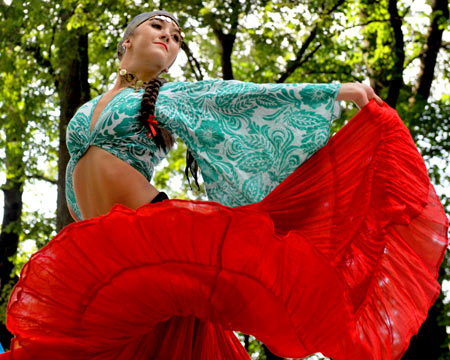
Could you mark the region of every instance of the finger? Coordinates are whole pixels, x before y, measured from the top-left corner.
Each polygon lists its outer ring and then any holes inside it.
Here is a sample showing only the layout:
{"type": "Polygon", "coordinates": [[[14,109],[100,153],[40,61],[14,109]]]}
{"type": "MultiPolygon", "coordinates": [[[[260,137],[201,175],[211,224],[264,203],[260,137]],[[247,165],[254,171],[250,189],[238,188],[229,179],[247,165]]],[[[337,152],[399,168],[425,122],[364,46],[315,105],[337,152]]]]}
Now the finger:
{"type": "Polygon", "coordinates": [[[368,90],[367,95],[368,95],[368,99],[369,101],[372,100],[372,99],[377,97],[377,96],[373,88],[369,86],[368,85],[366,89],[368,90]]]}
{"type": "Polygon", "coordinates": [[[377,104],[381,106],[383,105],[383,100],[377,95],[372,87],[368,86],[365,87],[365,88],[367,91],[367,96],[369,101],[373,99],[374,99],[377,104]]]}
{"type": "Polygon", "coordinates": [[[377,104],[381,106],[383,105],[383,101],[379,96],[375,94],[374,98],[377,104]]]}

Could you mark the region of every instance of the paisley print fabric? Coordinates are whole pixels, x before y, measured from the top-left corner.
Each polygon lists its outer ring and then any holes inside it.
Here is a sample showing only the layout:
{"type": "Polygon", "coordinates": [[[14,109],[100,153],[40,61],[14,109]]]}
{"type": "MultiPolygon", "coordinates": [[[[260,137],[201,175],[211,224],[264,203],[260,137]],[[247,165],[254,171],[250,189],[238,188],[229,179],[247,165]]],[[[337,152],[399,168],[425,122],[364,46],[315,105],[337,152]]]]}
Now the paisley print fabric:
{"type": "MultiPolygon", "coordinates": [[[[258,84],[236,81],[208,80],[194,83],[176,82],[165,84],[161,89],[156,106],[156,117],[161,126],[166,128],[183,140],[191,150],[200,167],[209,199],[231,207],[257,202],[262,199],[300,165],[326,143],[329,137],[330,121],[339,116],[340,108],[335,100],[340,84],[258,84]]],[[[76,164],[91,145],[98,146],[130,164],[143,174],[150,181],[155,167],[166,154],[157,150],[153,140],[146,137],[146,132],[137,122],[143,90],[125,89],[114,97],[104,109],[91,134],[89,130],[93,111],[100,97],[95,98],[81,107],[69,124],[67,132],[67,144],[71,157],[66,174],[66,196],[69,204],[81,220],[81,214],[77,205],[73,188],[72,175],[76,164]]]]}
{"type": "Polygon", "coordinates": [[[340,115],[340,108],[335,99],[341,84],[259,84],[235,81],[209,80],[195,83],[174,82],[165,85],[158,98],[156,115],[159,122],[173,133],[181,137],[193,154],[200,167],[209,199],[228,206],[238,206],[260,201],[298,167],[328,141],[331,121],[340,115]]]}
{"type": "Polygon", "coordinates": [[[97,97],[80,107],[68,126],[66,140],[68,149],[71,157],[66,170],[66,196],[67,202],[79,219],[83,219],[76,201],[72,177],[75,166],[79,160],[92,145],[102,148],[134,167],[150,181],[153,175],[154,168],[166,155],[163,151],[158,150],[153,140],[146,136],[146,131],[137,121],[142,97],[142,93],[127,88],[118,93],[106,106],[100,115],[91,133],[90,127],[93,111],[101,96],[97,97]]]}

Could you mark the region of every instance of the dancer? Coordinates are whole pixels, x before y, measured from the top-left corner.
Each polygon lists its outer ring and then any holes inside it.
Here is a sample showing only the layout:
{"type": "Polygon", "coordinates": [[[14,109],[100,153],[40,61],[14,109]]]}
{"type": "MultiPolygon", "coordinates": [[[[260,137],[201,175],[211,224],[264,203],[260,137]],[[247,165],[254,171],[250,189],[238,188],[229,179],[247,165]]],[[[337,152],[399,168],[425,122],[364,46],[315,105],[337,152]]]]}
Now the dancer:
{"type": "Polygon", "coordinates": [[[67,133],[72,156],[68,169],[68,201],[76,217],[87,220],[68,226],[29,260],[9,301],[7,323],[14,336],[9,355],[16,359],[40,358],[63,359],[240,359],[249,358],[231,330],[253,334],[280,356],[301,357],[319,351],[335,359],[396,359],[401,356],[440,290],[435,278],[447,243],[447,219],[426,174],[426,169],[405,127],[394,111],[379,101],[371,89],[362,85],[259,84],[217,81],[166,84],[162,87],[153,113],[159,80],[153,80],[146,90],[154,100],[146,111],[141,105],[143,91],[132,89],[162,72],[176,59],[175,35],[180,34],[176,19],[166,12],[143,13],[127,27],[122,45],[125,49],[117,83],[113,90],[81,107],[67,133]],[[147,184],[154,165],[171,146],[170,132],[182,137],[198,162],[210,198],[223,203],[172,200],[151,204],[159,192],[147,184]],[[354,100],[363,108],[326,146],[331,118],[336,117],[336,99],[354,100]],[[139,71],[145,63],[153,72],[139,71]],[[147,120],[145,127],[135,119],[147,120]]]}
{"type": "MultiPolygon", "coordinates": [[[[273,188],[326,142],[336,99],[354,101],[362,108],[373,97],[381,104],[381,100],[368,85],[358,84],[307,85],[261,85],[237,82],[205,81],[192,84],[176,82],[163,87],[164,95],[156,111],[158,124],[148,124],[149,117],[155,116],[155,103],[162,80],[157,78],[162,72],[166,72],[175,59],[181,46],[182,36],[178,24],[173,16],[164,12],[143,13],[131,21],[118,48],[118,54],[121,61],[119,75],[112,89],[82,106],[69,125],[67,140],[71,158],[67,171],[67,200],[74,219],[90,218],[107,213],[115,203],[119,203],[134,209],[152,201],[159,192],[149,183],[155,167],[174,143],[171,133],[179,134],[187,144],[194,146],[192,132],[198,131],[200,137],[213,131],[211,140],[205,138],[201,146],[206,146],[212,142],[220,149],[227,145],[222,138],[228,134],[248,137],[249,130],[236,131],[233,127],[235,121],[242,125],[239,116],[255,124],[261,121],[261,114],[275,106],[278,110],[275,119],[270,120],[272,131],[278,126],[285,126],[291,138],[285,146],[292,148],[276,157],[288,157],[296,149],[295,157],[303,151],[301,160],[288,160],[292,164],[287,168],[282,164],[281,174],[264,186],[273,188]],[[205,116],[193,116],[190,124],[177,118],[181,113],[177,106],[189,107],[191,102],[198,105],[194,110],[205,116]],[[301,135],[306,128],[319,133],[319,139],[309,139],[308,144],[301,144],[301,135]],[[215,121],[211,116],[218,117],[223,121],[230,120],[225,129],[220,129],[219,120],[215,121]],[[138,89],[147,83],[144,98],[138,89]],[[251,101],[267,101],[256,106],[251,101]],[[199,104],[208,98],[212,99],[210,103],[199,104]],[[299,122],[306,122],[305,115],[310,122],[309,126],[299,122]],[[207,125],[200,125],[203,119],[207,125]],[[237,104],[228,103],[229,99],[237,104]],[[149,136],[155,130],[155,136],[149,136]]],[[[231,201],[213,194],[211,181],[205,180],[209,198],[229,206],[237,206],[261,200],[270,190],[244,200],[239,198],[240,189],[233,190],[237,199],[231,201]]],[[[254,144],[254,150],[273,151],[269,146],[262,150],[261,144],[254,144]]],[[[256,174],[258,164],[253,164],[248,174],[256,174]]],[[[209,168],[203,161],[202,172],[207,176],[209,168]]],[[[227,159],[229,168],[233,160],[227,159]]],[[[215,189],[219,193],[223,193],[223,189],[215,189]]],[[[288,136],[278,131],[279,136],[288,136]]],[[[163,199],[162,193],[157,199],[163,199]]]]}

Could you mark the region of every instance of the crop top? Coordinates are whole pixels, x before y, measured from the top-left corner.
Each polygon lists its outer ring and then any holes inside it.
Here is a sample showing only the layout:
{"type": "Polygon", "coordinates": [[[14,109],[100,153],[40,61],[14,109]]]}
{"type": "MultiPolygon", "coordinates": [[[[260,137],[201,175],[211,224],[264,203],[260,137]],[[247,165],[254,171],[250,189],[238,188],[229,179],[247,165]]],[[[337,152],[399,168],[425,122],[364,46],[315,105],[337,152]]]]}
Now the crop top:
{"type": "MultiPolygon", "coordinates": [[[[207,80],[193,83],[183,82],[171,82],[162,87],[157,101],[155,114],[159,124],[184,141],[197,161],[203,178],[208,198],[228,206],[239,206],[259,201],[328,141],[331,120],[339,116],[340,110],[336,97],[341,84],[259,84],[237,81],[207,80]]],[[[74,193],[72,175],[76,164],[92,144],[100,147],[134,167],[150,181],[155,167],[167,154],[157,148],[152,139],[146,136],[146,130],[137,122],[143,90],[135,90],[128,88],[116,94],[103,110],[90,134],[90,124],[93,111],[101,96],[95,98],[81,106],[68,125],[67,134],[67,145],[71,156],[66,173],[66,199],[78,218],[82,218],[74,193]]]]}

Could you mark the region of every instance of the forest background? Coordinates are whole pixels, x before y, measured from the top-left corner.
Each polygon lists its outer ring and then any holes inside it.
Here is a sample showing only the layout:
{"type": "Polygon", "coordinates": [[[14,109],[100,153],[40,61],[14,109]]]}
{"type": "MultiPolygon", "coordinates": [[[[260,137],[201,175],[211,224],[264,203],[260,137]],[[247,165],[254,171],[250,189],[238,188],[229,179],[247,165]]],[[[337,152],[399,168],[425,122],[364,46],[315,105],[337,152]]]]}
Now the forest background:
{"type": "MultiPolygon", "coordinates": [[[[38,1],[34,0],[0,0],[0,182],[3,196],[0,200],[2,223],[0,238],[0,320],[4,324],[7,299],[23,265],[32,252],[44,246],[57,231],[72,221],[65,205],[64,192],[64,175],[68,157],[65,141],[66,125],[80,104],[106,91],[113,82],[117,72],[116,46],[129,20],[138,13],[163,8],[176,14],[185,33],[187,46],[166,78],[175,81],[194,81],[213,78],[232,79],[261,83],[306,82],[317,83],[361,81],[371,85],[386,102],[397,110],[409,129],[429,168],[429,174],[448,214],[450,209],[450,28],[448,0],[307,0],[295,1],[239,0],[211,1],[71,0],[38,1]]],[[[443,292],[431,310],[427,320],[402,359],[450,359],[449,338],[446,329],[450,324],[448,306],[443,292]]],[[[183,198],[205,198],[203,191],[190,190],[183,176],[185,146],[180,143],[159,169],[153,183],[172,197],[183,198]]],[[[239,335],[253,359],[279,359],[251,336],[239,335]]],[[[342,117],[333,124],[333,132],[337,130],[357,112],[353,104],[344,104],[342,117]]],[[[0,342],[7,347],[11,336],[4,325],[0,324],[0,342]]],[[[449,278],[450,267],[446,259],[440,273],[440,282],[449,278]]]]}

